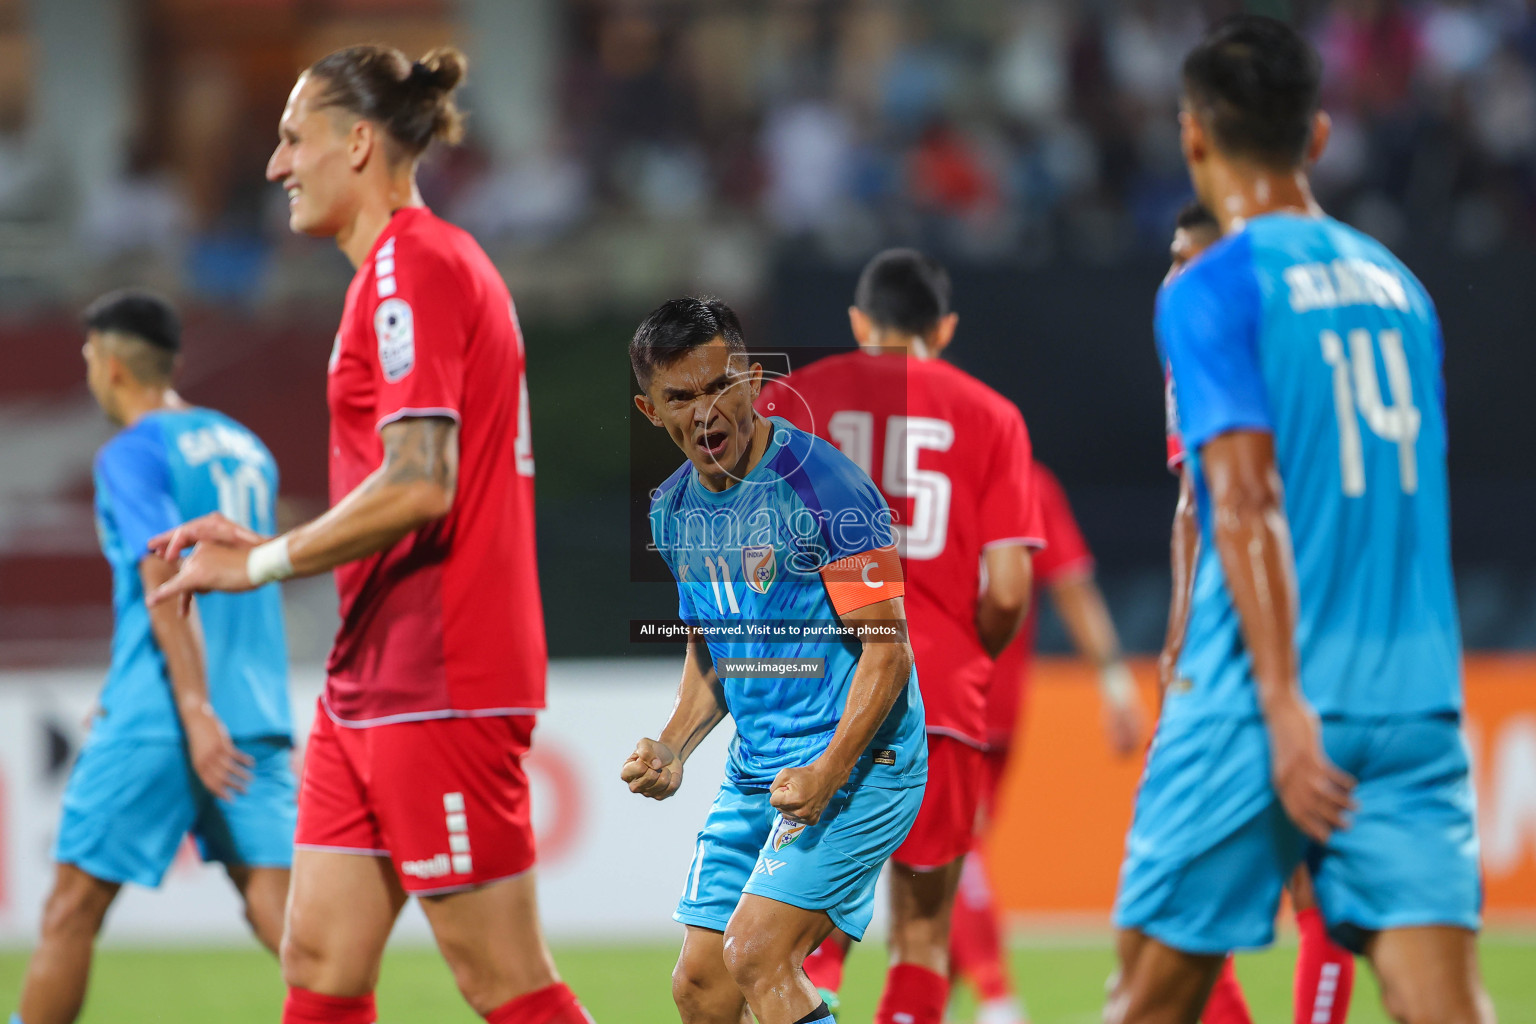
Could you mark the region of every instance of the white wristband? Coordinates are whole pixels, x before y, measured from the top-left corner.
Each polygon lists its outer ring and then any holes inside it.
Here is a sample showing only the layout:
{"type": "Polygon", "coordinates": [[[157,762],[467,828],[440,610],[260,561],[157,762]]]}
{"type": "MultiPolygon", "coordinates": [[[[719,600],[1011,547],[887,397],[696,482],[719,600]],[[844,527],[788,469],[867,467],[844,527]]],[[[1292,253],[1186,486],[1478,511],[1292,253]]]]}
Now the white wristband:
{"type": "Polygon", "coordinates": [[[270,582],[279,581],[289,578],[294,572],[289,553],[289,543],[287,535],[283,535],[252,548],[248,554],[247,571],[251,586],[258,587],[270,582]]]}
{"type": "Polygon", "coordinates": [[[1124,662],[1117,661],[1101,669],[1100,675],[1100,685],[1104,698],[1119,708],[1134,702],[1136,693],[1136,686],[1133,674],[1124,662]]]}

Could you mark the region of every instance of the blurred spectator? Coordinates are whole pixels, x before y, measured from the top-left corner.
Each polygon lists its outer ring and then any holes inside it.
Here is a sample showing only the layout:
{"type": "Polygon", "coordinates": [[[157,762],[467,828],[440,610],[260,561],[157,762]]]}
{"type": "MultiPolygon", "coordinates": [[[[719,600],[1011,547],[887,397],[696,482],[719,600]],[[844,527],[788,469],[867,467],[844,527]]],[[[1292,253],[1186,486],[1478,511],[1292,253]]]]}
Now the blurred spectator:
{"type": "Polygon", "coordinates": [[[792,235],[815,230],[833,218],[848,193],[853,160],[852,128],[845,114],[824,102],[806,100],[781,107],[770,114],[763,130],[762,143],[768,184],[763,206],[772,223],[782,232],[792,235]]]}
{"type": "Polygon", "coordinates": [[[81,238],[91,256],[104,262],[126,255],[143,254],[174,256],[185,246],[192,221],[184,190],[167,169],[157,164],[148,146],[138,143],[131,146],[125,171],[97,193],[85,197],[79,227],[81,238]]]}
{"type": "Polygon", "coordinates": [[[998,200],[997,188],[982,165],[976,149],[947,122],[935,122],[922,135],[912,154],[909,186],[914,203],[930,212],[962,217],[990,212],[998,200]]]}
{"type": "MultiPolygon", "coordinates": [[[[620,230],[634,215],[649,221],[729,226],[735,244],[814,239],[839,258],[858,259],[866,248],[915,238],[964,259],[1033,260],[1048,252],[1101,261],[1162,249],[1171,212],[1189,191],[1178,147],[1179,70],[1184,54],[1211,18],[1242,7],[1287,12],[1314,38],[1325,61],[1324,101],[1335,127],[1315,181],[1324,206],[1395,244],[1449,245],[1480,250],[1536,235],[1536,0],[1289,0],[1264,4],[1231,0],[994,0],[990,3],[887,3],[882,0],[808,0],[763,4],[662,4],[629,0],[574,0],[564,5],[557,140],[543,151],[498,166],[477,143],[434,157],[421,178],[428,201],[493,244],[556,245],[578,232],[620,230]]],[[[247,286],[261,270],[252,234],[291,250],[269,190],[249,173],[253,155],[210,144],[211,127],[183,149],[176,177],[141,162],[88,206],[81,232],[90,256],[102,260],[138,246],[174,249],[188,244],[190,194],[204,238],[193,251],[224,262],[213,290],[247,286]]],[[[188,124],[226,126],[230,112],[271,106],[238,96],[226,64],[201,62],[188,124]]],[[[36,155],[0,140],[0,208],[29,188],[36,155]]],[[[659,247],[686,235],[658,234],[659,247]]]]}

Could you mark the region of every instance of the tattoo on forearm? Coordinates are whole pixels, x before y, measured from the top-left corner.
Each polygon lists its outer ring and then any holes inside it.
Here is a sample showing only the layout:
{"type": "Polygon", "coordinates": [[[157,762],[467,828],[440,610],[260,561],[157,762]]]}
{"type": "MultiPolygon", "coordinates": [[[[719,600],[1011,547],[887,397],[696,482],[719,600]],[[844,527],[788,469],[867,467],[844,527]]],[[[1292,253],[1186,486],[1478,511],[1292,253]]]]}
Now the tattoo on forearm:
{"type": "Polygon", "coordinates": [[[424,417],[405,419],[386,426],[381,434],[385,449],[385,454],[381,482],[391,486],[427,481],[435,484],[451,494],[456,489],[458,453],[458,424],[446,418],[424,417]]]}

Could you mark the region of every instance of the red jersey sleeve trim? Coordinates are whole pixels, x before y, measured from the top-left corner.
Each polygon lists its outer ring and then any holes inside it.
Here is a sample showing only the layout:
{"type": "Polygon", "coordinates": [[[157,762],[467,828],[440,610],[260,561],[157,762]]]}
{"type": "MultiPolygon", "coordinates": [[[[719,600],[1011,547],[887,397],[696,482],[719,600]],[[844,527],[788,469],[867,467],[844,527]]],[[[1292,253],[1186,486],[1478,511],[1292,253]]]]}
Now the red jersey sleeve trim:
{"type": "Polygon", "coordinates": [[[903,596],[905,592],[901,563],[893,545],[844,557],[824,566],[820,572],[834,608],[840,615],[884,601],[903,596]]]}
{"type": "Polygon", "coordinates": [[[1024,536],[1020,537],[1001,538],[982,544],[982,550],[986,550],[994,547],[1010,545],[1021,545],[1036,550],[1042,550],[1048,547],[1046,539],[1037,537],[1024,536]]]}
{"type": "Polygon", "coordinates": [[[457,410],[446,407],[429,407],[427,408],[402,408],[380,419],[376,425],[376,431],[392,423],[403,419],[414,418],[447,418],[452,420],[456,423],[461,423],[461,417],[457,410]]]}

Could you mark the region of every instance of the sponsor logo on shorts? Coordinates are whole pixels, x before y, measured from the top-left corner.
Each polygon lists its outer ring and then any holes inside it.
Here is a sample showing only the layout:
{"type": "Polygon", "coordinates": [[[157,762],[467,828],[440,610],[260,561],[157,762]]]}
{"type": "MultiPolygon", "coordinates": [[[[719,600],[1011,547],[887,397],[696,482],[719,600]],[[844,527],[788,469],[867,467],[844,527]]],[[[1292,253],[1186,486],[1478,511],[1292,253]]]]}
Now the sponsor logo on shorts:
{"type": "Polygon", "coordinates": [[[436,879],[450,874],[463,875],[471,874],[473,866],[470,850],[466,806],[462,792],[443,793],[443,804],[448,835],[449,852],[437,854],[431,858],[402,862],[400,869],[402,874],[420,879],[436,879]]]}
{"type": "Polygon", "coordinates": [[[777,852],[797,839],[807,826],[803,823],[793,822],[782,815],[780,815],[774,827],[771,837],[770,844],[773,850],[777,852]]]}
{"type": "Polygon", "coordinates": [[[430,879],[442,877],[450,872],[450,856],[445,853],[439,853],[433,857],[425,859],[412,861],[406,861],[401,864],[401,870],[402,874],[420,879],[430,879]]]}
{"type": "Polygon", "coordinates": [[[754,870],[754,874],[766,874],[772,876],[777,870],[785,865],[785,861],[768,858],[762,858],[758,862],[754,870]]]}

